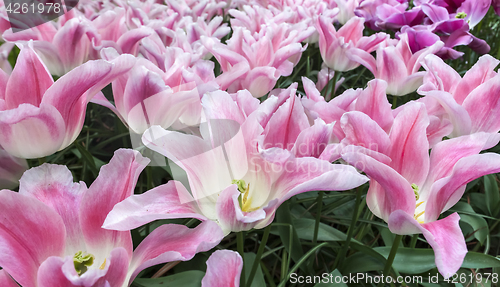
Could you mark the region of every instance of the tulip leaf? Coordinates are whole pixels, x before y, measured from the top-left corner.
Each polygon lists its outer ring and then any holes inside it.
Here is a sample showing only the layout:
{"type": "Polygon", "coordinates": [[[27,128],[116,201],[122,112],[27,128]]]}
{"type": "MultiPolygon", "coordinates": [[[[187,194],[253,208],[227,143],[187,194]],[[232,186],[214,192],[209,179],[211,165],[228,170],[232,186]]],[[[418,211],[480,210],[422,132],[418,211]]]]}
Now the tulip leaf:
{"type": "Polygon", "coordinates": [[[76,141],[75,140],[74,145],[77,149],[81,155],[81,156],[87,164],[93,175],[96,176],[98,175],[98,170],[96,166],[94,158],[90,152],[79,143],[77,142],[79,141],[76,141]]]}
{"type": "MultiPolygon", "coordinates": [[[[313,237],[315,220],[306,218],[293,219],[293,224],[295,228],[300,239],[308,240],[312,240],[313,237]]],[[[317,241],[346,241],[346,234],[334,228],[323,223],[319,223],[318,236],[317,241]]]]}
{"type": "MultiPolygon", "coordinates": [[[[426,272],[436,267],[435,262],[434,253],[432,249],[424,249],[402,248],[400,247],[394,260],[393,267],[402,273],[411,274],[418,274],[426,272]]],[[[385,264],[379,260],[365,253],[359,252],[351,256],[346,261],[346,266],[343,272],[344,274],[353,273],[383,270],[385,264]]],[[[468,252],[461,267],[464,268],[485,268],[500,267],[500,259],[486,254],[474,252],[468,252]]],[[[374,250],[386,258],[387,258],[392,247],[377,247],[372,249],[374,250]]]]}
{"type": "Polygon", "coordinates": [[[152,279],[153,278],[139,278],[135,279],[132,286],[143,287],[159,287],[172,286],[195,287],[201,287],[201,281],[205,274],[205,272],[197,270],[192,270],[164,277],[152,279]]]}
{"type": "MultiPolygon", "coordinates": [[[[246,278],[245,278],[247,283],[248,281],[248,276],[249,276],[256,257],[256,253],[245,253],[244,256],[244,265],[246,278]]],[[[265,282],[264,276],[261,268],[259,264],[256,272],[252,282],[251,287],[255,287],[264,286],[266,285],[265,282]]]]}
{"type": "Polygon", "coordinates": [[[500,191],[496,180],[496,176],[493,174],[488,175],[484,176],[484,185],[486,200],[487,209],[489,214],[490,215],[494,217],[498,215],[500,210],[500,191]]]}
{"type": "Polygon", "coordinates": [[[322,279],[329,282],[327,283],[323,281],[322,282],[315,285],[314,287],[347,287],[347,284],[337,281],[337,282],[334,280],[342,277],[342,274],[336,269],[329,274],[331,275],[327,277],[327,280],[323,279],[323,276],[322,279]]]}
{"type": "Polygon", "coordinates": [[[474,231],[473,235],[482,245],[489,233],[489,228],[487,223],[485,219],[475,214],[475,212],[472,207],[468,204],[464,202],[459,202],[452,208],[458,211],[460,215],[460,221],[464,222],[472,227],[474,231]],[[468,213],[466,214],[460,213],[460,211],[464,211],[468,213]]]}

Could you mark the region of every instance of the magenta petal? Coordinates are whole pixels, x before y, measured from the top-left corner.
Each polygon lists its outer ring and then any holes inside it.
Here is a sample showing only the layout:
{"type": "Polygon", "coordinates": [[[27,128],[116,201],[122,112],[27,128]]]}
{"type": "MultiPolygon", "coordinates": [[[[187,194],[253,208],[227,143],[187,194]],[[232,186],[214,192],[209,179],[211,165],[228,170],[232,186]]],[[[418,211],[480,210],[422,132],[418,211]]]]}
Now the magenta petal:
{"type": "Polygon", "coordinates": [[[184,186],[180,182],[172,180],[165,184],[159,186],[139,195],[133,195],[115,205],[106,218],[102,228],[125,231],[133,229],[150,222],[160,219],[183,218],[196,218],[202,220],[207,220],[198,210],[196,203],[184,186]]]}
{"type": "Polygon", "coordinates": [[[0,286],[5,287],[19,287],[19,286],[10,276],[5,270],[0,270],[0,286]]]}
{"type": "Polygon", "coordinates": [[[79,216],[78,212],[82,195],[87,189],[85,183],[74,183],[72,174],[66,166],[46,164],[33,168],[25,172],[20,181],[19,193],[34,197],[56,211],[63,220],[66,228],[66,254],[74,253],[85,249],[85,244],[79,221],[79,216]]]}
{"type": "Polygon", "coordinates": [[[205,275],[202,280],[202,287],[238,287],[240,282],[241,271],[243,267],[243,260],[240,255],[236,252],[228,250],[216,250],[207,261],[207,270],[205,275]]]}
{"type": "Polygon", "coordinates": [[[0,209],[2,212],[0,219],[0,251],[3,256],[0,257],[0,265],[20,284],[25,287],[36,287],[37,271],[41,263],[51,256],[62,256],[65,246],[65,231],[62,219],[57,213],[36,199],[14,192],[7,190],[2,190],[0,193],[0,209]]]}
{"type": "Polygon", "coordinates": [[[23,47],[19,55],[13,71],[7,83],[5,95],[6,109],[13,109],[24,103],[30,104],[38,107],[40,105],[43,96],[46,91],[53,83],[52,77],[47,69],[33,49],[31,43],[27,47],[23,47]]]}
{"type": "Polygon", "coordinates": [[[63,119],[57,110],[50,105],[42,104],[38,108],[29,104],[22,104],[17,108],[12,110],[0,111],[0,144],[5,150],[16,157],[27,158],[37,158],[50,155],[59,150],[63,141],[65,134],[65,124],[63,119]]]}
{"type": "Polygon", "coordinates": [[[130,232],[126,232],[106,230],[101,228],[107,215],[112,209],[114,205],[122,201],[132,195],[139,175],[150,160],[144,158],[136,151],[123,149],[119,149],[115,153],[109,164],[102,167],[98,177],[84,194],[81,201],[80,212],[80,220],[84,236],[88,247],[94,249],[103,250],[101,253],[109,254],[114,247],[124,247],[130,254],[132,251],[132,244],[130,232]]]}
{"type": "Polygon", "coordinates": [[[139,272],[146,268],[157,264],[179,260],[184,261],[190,260],[196,253],[208,251],[217,245],[222,240],[223,236],[222,231],[218,225],[211,221],[206,221],[192,229],[182,225],[171,224],[163,225],[157,228],[147,236],[135,250],[133,256],[129,269],[132,273],[130,280],[131,283],[139,272]]]}

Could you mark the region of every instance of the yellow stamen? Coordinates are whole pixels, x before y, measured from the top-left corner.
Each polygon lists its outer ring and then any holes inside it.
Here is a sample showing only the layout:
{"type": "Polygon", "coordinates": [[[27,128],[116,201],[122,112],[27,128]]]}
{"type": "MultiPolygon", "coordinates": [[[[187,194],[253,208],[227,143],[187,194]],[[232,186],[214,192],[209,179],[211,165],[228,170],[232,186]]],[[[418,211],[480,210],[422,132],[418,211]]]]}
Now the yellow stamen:
{"type": "Polygon", "coordinates": [[[99,268],[99,269],[103,270],[105,268],[106,262],[106,257],[103,263],[99,268]]]}
{"type": "Polygon", "coordinates": [[[416,208],[417,208],[422,204],[425,202],[423,201],[421,202],[416,204],[416,208]]]}
{"type": "Polygon", "coordinates": [[[417,219],[426,212],[424,211],[421,212],[414,216],[415,219],[417,219]]]}

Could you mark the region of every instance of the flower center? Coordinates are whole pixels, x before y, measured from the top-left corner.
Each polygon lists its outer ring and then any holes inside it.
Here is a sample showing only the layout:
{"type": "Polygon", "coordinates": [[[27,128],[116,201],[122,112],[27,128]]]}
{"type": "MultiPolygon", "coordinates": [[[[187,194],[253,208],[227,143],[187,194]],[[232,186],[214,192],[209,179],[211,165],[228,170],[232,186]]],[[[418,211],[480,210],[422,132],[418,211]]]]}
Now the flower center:
{"type": "Polygon", "coordinates": [[[250,184],[250,183],[246,184],[244,180],[234,180],[233,179],[232,184],[236,184],[241,194],[239,195],[238,199],[241,210],[245,212],[249,212],[259,209],[257,208],[251,208],[251,198],[249,198],[250,184]]]}
{"type": "Polygon", "coordinates": [[[460,12],[456,14],[455,18],[459,19],[463,19],[467,17],[467,14],[464,12],[460,12]]]}
{"type": "Polygon", "coordinates": [[[95,257],[91,254],[88,254],[84,252],[80,251],[79,251],[74,255],[73,260],[76,272],[81,276],[83,274],[88,270],[88,267],[92,266],[94,262],[95,257]]]}
{"type": "MultiPolygon", "coordinates": [[[[422,202],[417,203],[415,209],[414,218],[416,220],[420,223],[424,223],[424,221],[417,219],[425,213],[425,210],[418,213],[417,214],[417,209],[420,205],[424,203],[424,201],[420,201],[422,202]]],[[[415,196],[417,202],[418,202],[419,198],[419,189],[417,185],[413,183],[411,186],[413,189],[415,196]]]]}
{"type": "MultiPolygon", "coordinates": [[[[94,262],[95,258],[95,256],[91,254],[86,253],[86,252],[79,251],[74,255],[73,260],[75,268],[76,271],[79,276],[83,275],[88,269],[88,267],[92,266],[94,262]]],[[[100,269],[104,269],[106,265],[106,260],[105,258],[103,264],[98,268],[100,269]]]]}

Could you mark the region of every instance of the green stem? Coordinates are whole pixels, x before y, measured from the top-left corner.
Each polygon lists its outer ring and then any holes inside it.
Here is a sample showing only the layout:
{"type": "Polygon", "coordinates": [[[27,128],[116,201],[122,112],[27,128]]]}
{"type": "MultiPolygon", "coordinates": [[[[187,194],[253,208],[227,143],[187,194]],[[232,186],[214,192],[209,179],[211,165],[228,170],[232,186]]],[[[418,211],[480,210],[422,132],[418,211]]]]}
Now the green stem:
{"type": "Polygon", "coordinates": [[[335,90],[336,84],[340,78],[341,72],[335,71],[334,72],[334,76],[332,80],[333,80],[331,88],[331,92],[329,96],[327,93],[326,101],[328,101],[333,98],[334,98],[335,94],[335,90]]]}
{"type": "Polygon", "coordinates": [[[410,244],[410,248],[415,248],[419,235],[420,234],[414,234],[411,240],[410,244]]]}
{"type": "Polygon", "coordinates": [[[153,188],[154,186],[153,182],[152,167],[148,165],[146,168],[147,182],[147,190],[149,190],[153,188]]]}
{"type": "Polygon", "coordinates": [[[318,234],[319,228],[320,220],[322,209],[323,203],[322,205],[324,192],[322,191],[320,191],[317,197],[317,211],[315,225],[313,237],[313,243],[316,243],[317,241],[318,234]]]}
{"type": "MultiPolygon", "coordinates": [[[[244,242],[245,238],[244,231],[241,231],[237,233],[237,250],[243,260],[244,258],[244,242]]],[[[240,286],[242,287],[245,287],[245,270],[244,265],[241,272],[240,282],[240,286]]]]}
{"type": "Polygon", "coordinates": [[[46,157],[40,157],[42,158],[38,158],[39,165],[41,165],[46,162],[46,157]]]}
{"type": "Polygon", "coordinates": [[[279,287],[280,287],[284,286],[287,281],[287,278],[290,278],[291,274],[295,272],[300,266],[302,264],[307,260],[309,256],[310,256],[318,250],[324,246],[325,246],[331,243],[325,242],[324,242],[320,244],[311,249],[305,254],[300,258],[300,259],[294,266],[287,274],[287,276],[283,279],[282,280],[278,286],[279,287]]]}
{"type": "Polygon", "coordinates": [[[251,286],[252,283],[257,270],[257,268],[261,260],[263,252],[264,252],[267,241],[268,240],[271,228],[270,224],[264,229],[264,233],[258,250],[250,272],[246,286],[251,286]]]}
{"type": "Polygon", "coordinates": [[[336,259],[334,265],[334,269],[339,268],[337,269],[341,269],[342,266],[345,258],[347,254],[347,251],[349,248],[350,243],[355,227],[358,217],[359,209],[361,198],[361,189],[357,188],[355,207],[352,218],[351,223],[349,226],[346,241],[339,255],[336,259]]]}
{"type": "MultiPolygon", "coordinates": [[[[383,275],[386,277],[390,275],[390,271],[400,243],[402,239],[403,235],[396,235],[395,239],[394,239],[392,247],[390,253],[388,257],[384,268],[383,275]]],[[[378,285],[378,287],[383,287],[383,282],[381,281],[378,285]]]]}

